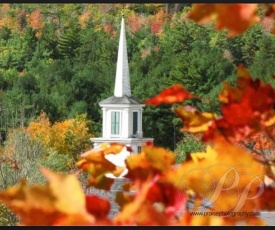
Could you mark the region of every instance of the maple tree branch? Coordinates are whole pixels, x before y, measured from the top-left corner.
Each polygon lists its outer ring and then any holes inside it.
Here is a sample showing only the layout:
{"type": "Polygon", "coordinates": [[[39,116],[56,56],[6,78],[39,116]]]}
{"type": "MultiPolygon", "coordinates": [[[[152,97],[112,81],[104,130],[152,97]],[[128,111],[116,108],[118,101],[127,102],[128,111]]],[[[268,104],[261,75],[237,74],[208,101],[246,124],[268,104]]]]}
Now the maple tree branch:
{"type": "Polygon", "coordinates": [[[259,155],[263,155],[263,151],[258,151],[258,150],[253,148],[254,146],[253,144],[252,148],[249,144],[244,143],[246,142],[241,141],[240,143],[248,150],[252,153],[253,152],[259,155]]]}
{"type": "Polygon", "coordinates": [[[267,128],[266,126],[264,129],[264,131],[268,139],[271,141],[275,148],[275,140],[271,133],[270,132],[267,128]]]}

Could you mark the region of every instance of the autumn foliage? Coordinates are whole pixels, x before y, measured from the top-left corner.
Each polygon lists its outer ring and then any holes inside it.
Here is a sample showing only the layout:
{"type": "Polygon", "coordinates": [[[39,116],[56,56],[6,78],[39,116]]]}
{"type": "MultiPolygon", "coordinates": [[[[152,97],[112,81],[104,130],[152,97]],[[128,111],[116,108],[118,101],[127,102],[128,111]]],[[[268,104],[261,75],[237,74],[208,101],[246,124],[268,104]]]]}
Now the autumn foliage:
{"type": "Polygon", "coordinates": [[[26,132],[29,134],[32,139],[38,140],[43,143],[45,147],[57,152],[61,154],[70,154],[75,157],[80,152],[87,150],[90,146],[89,138],[93,137],[89,133],[88,127],[89,123],[85,115],[79,115],[74,119],[70,119],[60,122],[51,123],[46,113],[42,111],[40,115],[36,120],[37,121],[30,122],[29,126],[26,128],[26,132]]]}
{"type": "Polygon", "coordinates": [[[174,85],[164,90],[158,95],[152,98],[146,100],[145,103],[149,105],[149,104],[157,106],[157,105],[162,104],[171,104],[179,102],[183,102],[182,101],[193,97],[190,93],[186,91],[182,85],[177,85],[179,84],[175,85],[174,85]]]}
{"type": "Polygon", "coordinates": [[[229,30],[229,36],[235,36],[238,34],[243,32],[259,20],[259,16],[258,16],[256,11],[257,7],[257,4],[194,4],[190,13],[188,17],[200,23],[206,23],[212,20],[216,20],[216,29],[219,30],[225,28],[229,30]],[[232,12],[234,12],[234,17],[232,17],[232,12]]]}
{"type": "MultiPolygon", "coordinates": [[[[189,158],[180,165],[176,165],[174,153],[166,149],[147,143],[138,154],[131,154],[125,161],[125,168],[116,166],[106,159],[107,154],[118,154],[123,150],[132,151],[124,145],[113,143],[105,143],[96,148],[83,152],[77,164],[80,173],[85,172],[89,175],[86,185],[109,191],[115,179],[104,176],[109,172],[118,177],[127,167],[128,173],[124,176],[130,181],[123,185],[123,190],[116,193],[116,201],[120,207],[119,213],[114,217],[109,217],[110,204],[108,200],[92,195],[84,193],[77,176],[73,174],[65,175],[42,168],[40,169],[49,182],[43,185],[28,185],[27,181],[23,180],[16,185],[0,192],[0,200],[11,208],[20,218],[20,225],[181,225],[185,226],[200,225],[236,225],[241,221],[248,225],[266,225],[266,223],[257,213],[262,210],[275,210],[274,196],[275,188],[266,182],[267,176],[273,183],[275,174],[274,169],[274,155],[275,133],[274,129],[275,121],[275,88],[258,79],[254,79],[243,65],[236,66],[237,77],[236,86],[224,81],[222,90],[217,98],[221,103],[221,115],[210,112],[202,112],[194,106],[177,105],[173,108],[174,114],[182,120],[182,131],[202,135],[202,140],[207,144],[205,152],[191,153],[189,158]],[[271,151],[269,160],[263,154],[260,160],[257,156],[260,155],[263,148],[271,151]],[[202,212],[196,216],[194,212],[202,212]],[[200,209],[205,206],[205,210],[200,209]]],[[[216,18],[216,29],[226,28],[230,37],[243,32],[259,20],[256,12],[257,4],[193,4],[191,11],[187,16],[200,23],[205,23],[216,18]]],[[[38,138],[46,145],[50,144],[63,153],[73,149],[77,150],[77,143],[87,138],[84,123],[71,120],[51,125],[45,114],[41,114],[39,120],[30,124],[27,130],[33,138],[38,138]],[[75,135],[71,136],[70,131],[75,131],[75,135]]],[[[144,101],[148,106],[153,105],[181,103],[198,97],[190,93],[182,86],[178,84],[165,89],[155,96],[144,101]]],[[[264,7],[269,8],[267,18],[273,15],[274,5],[264,7]]],[[[157,32],[157,24],[151,24],[151,28],[157,32]]]]}

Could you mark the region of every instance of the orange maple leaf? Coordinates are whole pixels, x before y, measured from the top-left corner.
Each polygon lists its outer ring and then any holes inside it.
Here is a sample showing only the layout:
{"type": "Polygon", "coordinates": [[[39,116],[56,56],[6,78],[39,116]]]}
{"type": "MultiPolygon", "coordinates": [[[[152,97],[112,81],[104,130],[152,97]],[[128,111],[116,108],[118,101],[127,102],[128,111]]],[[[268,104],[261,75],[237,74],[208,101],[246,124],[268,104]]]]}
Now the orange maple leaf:
{"type": "Polygon", "coordinates": [[[184,100],[189,99],[195,97],[187,91],[183,86],[179,84],[176,84],[164,90],[157,95],[145,101],[145,104],[149,105],[150,104],[156,106],[160,104],[171,104],[184,101],[184,100]]]}
{"type": "Polygon", "coordinates": [[[202,132],[207,130],[213,120],[217,117],[215,114],[211,113],[202,113],[193,107],[189,106],[180,106],[173,111],[177,114],[176,115],[180,117],[184,125],[181,131],[185,131],[189,132],[194,133],[202,132]]]}
{"type": "Polygon", "coordinates": [[[144,180],[148,177],[152,175],[155,175],[169,169],[171,167],[172,167],[175,162],[175,157],[173,153],[163,148],[148,145],[143,147],[141,152],[137,155],[130,155],[126,160],[126,166],[129,171],[125,177],[130,179],[133,180],[139,179],[144,180]]]}
{"type": "Polygon", "coordinates": [[[250,27],[260,20],[259,16],[258,16],[256,11],[257,7],[257,4],[192,4],[191,12],[189,13],[187,17],[194,20],[199,23],[206,23],[213,20],[216,20],[216,29],[219,30],[225,28],[229,30],[228,37],[232,37],[244,32],[250,27]]]}
{"type": "MultiPolygon", "coordinates": [[[[162,212],[159,212],[153,205],[153,201],[149,199],[150,193],[155,184],[159,179],[159,175],[152,176],[151,176],[142,182],[141,182],[140,186],[137,186],[136,196],[132,200],[131,202],[126,203],[123,207],[121,211],[113,220],[115,224],[132,225],[172,225],[172,219],[167,216],[162,212]]],[[[173,197],[169,197],[169,198],[173,200],[173,197]]],[[[153,200],[157,200],[154,197],[153,200]]]]}
{"type": "Polygon", "coordinates": [[[213,143],[213,147],[207,145],[207,149],[206,153],[193,153],[193,157],[200,160],[184,162],[180,167],[166,173],[166,179],[182,190],[191,189],[198,195],[208,199],[209,207],[207,211],[211,212],[230,211],[249,211],[257,209],[257,198],[261,195],[264,182],[264,168],[260,163],[256,162],[250,154],[243,149],[230,144],[221,138],[213,143]],[[195,156],[199,154],[198,158],[195,156]]]}
{"type": "Polygon", "coordinates": [[[247,70],[242,66],[238,66],[237,71],[238,76],[237,83],[237,87],[230,86],[228,83],[224,84],[224,88],[219,97],[223,104],[221,107],[222,114],[223,116],[218,118],[212,122],[208,130],[203,134],[203,141],[210,141],[218,135],[222,135],[231,141],[239,141],[246,137],[262,130],[266,126],[272,125],[273,121],[275,104],[275,91],[269,84],[265,84],[261,81],[259,79],[253,80],[247,70]]]}
{"type": "Polygon", "coordinates": [[[180,212],[181,212],[185,211],[186,203],[187,199],[185,193],[181,191],[170,183],[164,183],[160,181],[157,181],[156,183],[151,186],[148,192],[147,199],[151,201],[152,203],[156,203],[160,205],[163,205],[163,210],[160,210],[169,217],[170,217],[174,216],[180,212]]]}
{"type": "MultiPolygon", "coordinates": [[[[115,179],[107,178],[106,175],[107,173],[111,173],[116,176],[118,176],[124,171],[124,167],[117,166],[111,162],[106,158],[106,155],[111,154],[119,154],[125,147],[125,145],[117,143],[104,143],[92,149],[87,151],[81,155],[82,159],[77,162],[77,167],[89,173],[90,177],[88,180],[88,186],[94,186],[97,188],[109,190],[115,179]]],[[[129,147],[128,150],[132,150],[129,147]]]]}
{"type": "Polygon", "coordinates": [[[107,218],[107,216],[110,210],[111,206],[109,200],[95,196],[96,195],[86,195],[86,209],[87,211],[98,219],[107,218]]]}
{"type": "Polygon", "coordinates": [[[275,188],[273,187],[267,187],[263,192],[263,194],[258,198],[258,202],[260,203],[261,210],[265,210],[272,211],[275,209],[275,199],[274,201],[275,188]]]}
{"type": "Polygon", "coordinates": [[[95,218],[87,212],[86,207],[85,195],[77,178],[73,175],[68,175],[66,176],[59,173],[55,173],[45,168],[41,168],[42,172],[49,181],[44,185],[34,185],[28,186],[26,182],[22,180],[20,183],[5,190],[0,192],[0,200],[11,208],[20,218],[20,225],[62,225],[66,223],[66,220],[73,220],[74,225],[87,225],[95,223],[95,218]]]}

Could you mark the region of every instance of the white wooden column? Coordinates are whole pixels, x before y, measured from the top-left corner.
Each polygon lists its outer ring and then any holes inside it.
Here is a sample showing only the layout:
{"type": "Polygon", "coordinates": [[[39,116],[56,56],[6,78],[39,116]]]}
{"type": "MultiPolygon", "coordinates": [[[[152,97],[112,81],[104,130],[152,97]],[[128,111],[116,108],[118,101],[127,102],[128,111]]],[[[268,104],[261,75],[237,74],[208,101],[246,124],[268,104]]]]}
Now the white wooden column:
{"type": "Polygon", "coordinates": [[[124,138],[128,138],[129,136],[129,108],[127,108],[123,110],[123,119],[121,121],[122,125],[122,129],[121,132],[122,130],[121,137],[124,138]]]}
{"type": "Polygon", "coordinates": [[[107,119],[106,108],[102,108],[103,115],[102,120],[103,121],[102,124],[102,137],[107,137],[107,132],[106,128],[107,124],[107,119]]]}
{"type": "Polygon", "coordinates": [[[140,133],[141,131],[143,136],[142,123],[142,112],[143,110],[142,107],[139,111],[138,124],[138,129],[140,133]]]}

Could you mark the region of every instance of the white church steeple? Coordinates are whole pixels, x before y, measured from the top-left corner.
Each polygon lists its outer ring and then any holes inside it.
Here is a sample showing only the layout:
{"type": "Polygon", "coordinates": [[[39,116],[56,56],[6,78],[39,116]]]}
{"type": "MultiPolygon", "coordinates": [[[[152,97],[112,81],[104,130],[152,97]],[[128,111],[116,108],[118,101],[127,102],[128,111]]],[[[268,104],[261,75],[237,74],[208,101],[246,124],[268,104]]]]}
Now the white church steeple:
{"type": "Polygon", "coordinates": [[[125,23],[124,18],[122,18],[121,25],[117,60],[115,84],[114,91],[114,95],[100,102],[99,104],[102,109],[102,137],[92,138],[91,139],[95,147],[100,144],[106,142],[111,142],[122,143],[128,146],[131,146],[134,152],[137,153],[142,145],[147,142],[153,142],[153,138],[144,138],[142,128],[142,111],[145,104],[131,95],[130,79],[128,61],[125,27],[125,23]]]}
{"type": "Polygon", "coordinates": [[[127,96],[131,96],[131,91],[130,82],[129,71],[128,60],[127,49],[126,40],[125,23],[124,18],[122,18],[121,25],[118,54],[117,59],[116,76],[115,83],[114,96],[118,97],[127,96]]]}

